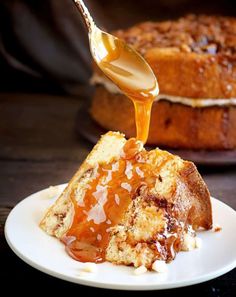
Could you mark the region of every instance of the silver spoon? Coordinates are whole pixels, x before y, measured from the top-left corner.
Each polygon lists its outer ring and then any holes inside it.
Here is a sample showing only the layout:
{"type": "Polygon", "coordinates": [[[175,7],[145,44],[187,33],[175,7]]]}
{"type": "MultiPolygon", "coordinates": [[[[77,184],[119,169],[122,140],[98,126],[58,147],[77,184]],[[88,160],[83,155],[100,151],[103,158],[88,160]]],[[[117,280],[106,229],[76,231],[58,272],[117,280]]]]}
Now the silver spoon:
{"type": "Polygon", "coordinates": [[[151,107],[154,100],[159,92],[158,84],[155,76],[150,66],[139,53],[120,39],[99,29],[96,25],[86,6],[82,0],[74,0],[74,1],[84,20],[88,30],[90,48],[93,58],[98,66],[107,77],[115,83],[126,96],[133,100],[135,106],[137,133],[137,138],[145,143],[148,135],[151,107]]]}

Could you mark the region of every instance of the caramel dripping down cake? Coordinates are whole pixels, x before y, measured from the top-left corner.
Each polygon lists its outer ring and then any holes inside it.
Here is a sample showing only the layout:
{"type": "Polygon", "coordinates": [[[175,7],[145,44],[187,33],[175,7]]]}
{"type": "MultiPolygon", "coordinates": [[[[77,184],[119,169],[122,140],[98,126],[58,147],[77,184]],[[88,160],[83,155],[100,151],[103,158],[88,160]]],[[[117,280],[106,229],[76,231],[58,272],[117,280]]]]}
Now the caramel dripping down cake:
{"type": "MultiPolygon", "coordinates": [[[[147,22],[135,25],[130,28],[113,32],[118,38],[122,39],[141,53],[151,67],[158,80],[160,93],[153,105],[148,143],[164,147],[190,149],[206,149],[211,150],[236,148],[236,22],[236,18],[228,17],[196,15],[189,15],[180,19],[161,22],[147,22]]],[[[95,93],[92,100],[91,111],[92,118],[105,129],[124,132],[127,137],[135,137],[134,107],[129,99],[122,94],[118,88],[101,73],[96,65],[91,81],[95,86],[95,93]]]]}
{"type": "Polygon", "coordinates": [[[183,249],[185,235],[195,236],[195,232],[200,228],[208,229],[212,228],[212,215],[209,191],[193,163],[186,161],[165,151],[158,149],[147,151],[143,148],[142,144],[134,139],[126,140],[123,135],[117,132],[108,132],[99,141],[75,174],[62,194],[47,212],[40,224],[41,228],[50,235],[57,237],[65,244],[67,252],[75,259],[84,262],[100,262],[107,261],[117,264],[132,265],[136,267],[143,265],[150,269],[156,260],[163,260],[168,262],[174,259],[177,252],[183,249]]]}

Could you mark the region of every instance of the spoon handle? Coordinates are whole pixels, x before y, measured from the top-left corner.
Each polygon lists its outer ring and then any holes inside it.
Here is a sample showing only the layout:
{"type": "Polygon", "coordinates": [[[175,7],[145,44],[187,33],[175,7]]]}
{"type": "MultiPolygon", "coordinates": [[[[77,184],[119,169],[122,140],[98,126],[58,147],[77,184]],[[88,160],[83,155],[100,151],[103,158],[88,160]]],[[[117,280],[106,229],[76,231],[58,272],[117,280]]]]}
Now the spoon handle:
{"type": "Polygon", "coordinates": [[[87,28],[90,33],[92,31],[92,27],[96,26],[95,25],[95,24],[91,15],[89,11],[83,1],[84,0],[73,0],[76,6],[79,10],[85,22],[87,28]]]}

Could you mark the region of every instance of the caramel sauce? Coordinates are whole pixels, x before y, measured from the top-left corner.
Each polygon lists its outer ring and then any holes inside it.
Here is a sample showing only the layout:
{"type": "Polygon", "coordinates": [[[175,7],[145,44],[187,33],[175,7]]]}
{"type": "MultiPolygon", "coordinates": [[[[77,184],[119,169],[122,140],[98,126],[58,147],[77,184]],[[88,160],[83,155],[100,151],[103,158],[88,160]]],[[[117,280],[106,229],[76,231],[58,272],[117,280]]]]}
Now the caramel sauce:
{"type": "MultiPolygon", "coordinates": [[[[106,249],[109,243],[111,228],[117,224],[121,223],[128,208],[133,199],[140,195],[140,186],[150,190],[154,187],[159,175],[160,169],[165,162],[169,160],[169,155],[163,158],[160,163],[153,168],[153,164],[146,161],[150,158],[151,152],[144,150],[142,144],[134,138],[130,138],[126,143],[118,160],[112,160],[108,163],[100,164],[93,171],[90,181],[86,185],[83,197],[79,201],[76,198],[76,186],[72,191],[70,197],[74,207],[74,214],[73,221],[70,228],[61,240],[65,244],[67,253],[76,260],[83,262],[91,262],[100,263],[105,261],[105,257],[106,249]]],[[[167,224],[165,229],[162,234],[157,234],[153,241],[153,245],[156,252],[162,258],[169,260],[173,259],[178,248],[179,243],[178,234],[181,230],[177,220],[173,220],[171,213],[174,211],[170,207],[165,199],[160,199],[147,193],[146,192],[147,201],[153,201],[159,209],[163,209],[167,224]]]]}
{"type": "Polygon", "coordinates": [[[136,139],[129,139],[126,143],[119,159],[108,163],[100,164],[94,170],[93,175],[87,185],[83,196],[79,202],[76,198],[76,187],[71,194],[71,198],[74,208],[74,216],[72,224],[69,230],[62,239],[66,246],[66,250],[73,258],[82,262],[94,262],[99,263],[105,261],[105,254],[109,241],[111,228],[121,222],[127,209],[133,198],[137,196],[137,192],[141,184],[146,184],[148,188],[153,188],[157,177],[157,173],[153,171],[153,167],[145,161],[149,153],[142,149],[147,140],[149,129],[151,109],[153,101],[158,94],[158,86],[156,78],[151,69],[144,59],[122,41],[95,28],[92,32],[96,51],[90,48],[98,65],[101,69],[134,103],[137,135],[136,139]],[[96,37],[98,41],[96,44],[96,37]]]}
{"type": "Polygon", "coordinates": [[[66,250],[73,258],[82,262],[95,262],[97,263],[105,261],[105,253],[109,240],[110,232],[110,228],[121,222],[124,215],[130,203],[135,196],[140,184],[144,183],[153,188],[156,179],[156,175],[151,165],[145,162],[148,153],[140,148],[140,143],[131,138],[124,147],[122,157],[118,160],[114,160],[107,164],[100,164],[98,168],[94,171],[94,176],[88,184],[82,201],[76,202],[76,188],[71,196],[74,207],[74,217],[73,222],[69,230],[62,239],[66,246],[66,250]],[[132,157],[130,154],[132,151],[132,157]]]}
{"type": "Polygon", "coordinates": [[[125,42],[111,35],[102,32],[98,37],[100,41],[98,51],[100,55],[98,65],[105,74],[110,79],[120,88],[123,93],[133,101],[135,109],[136,131],[137,135],[136,138],[144,143],[146,143],[148,136],[152,103],[158,94],[159,90],[156,78],[147,62],[135,51],[128,46],[125,42]]]}

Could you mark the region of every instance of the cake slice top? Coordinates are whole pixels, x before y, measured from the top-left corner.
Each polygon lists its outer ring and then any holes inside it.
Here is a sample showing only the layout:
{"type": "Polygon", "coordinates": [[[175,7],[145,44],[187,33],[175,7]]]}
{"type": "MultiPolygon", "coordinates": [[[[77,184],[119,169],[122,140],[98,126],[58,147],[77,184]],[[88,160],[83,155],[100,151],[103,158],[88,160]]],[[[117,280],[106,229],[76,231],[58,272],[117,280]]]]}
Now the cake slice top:
{"type": "MultiPolygon", "coordinates": [[[[195,230],[200,227],[208,229],[212,226],[211,206],[209,193],[206,186],[193,163],[184,161],[180,158],[169,153],[158,149],[147,151],[143,148],[142,144],[134,139],[126,140],[121,133],[108,132],[101,139],[76,173],[64,191],[55,203],[49,210],[43,219],[40,225],[46,232],[61,239],[65,244],[68,252],[73,258],[85,262],[101,262],[106,260],[108,247],[111,239],[118,241],[119,226],[130,225],[127,215],[130,219],[133,215],[132,209],[136,200],[139,207],[143,207],[148,219],[152,225],[152,217],[159,218],[159,225],[155,233],[161,233],[167,242],[169,235],[178,239],[180,244],[184,230],[191,225],[195,230]],[[155,204],[157,212],[152,213],[147,209],[155,204]]],[[[158,239],[157,234],[153,234],[141,220],[138,229],[145,237],[140,236],[140,241],[153,246],[158,239]]],[[[175,256],[171,252],[172,246],[167,246],[163,251],[163,258],[168,261],[175,256]]],[[[137,237],[134,244],[137,245],[137,237]]],[[[176,246],[176,250],[181,249],[176,246]]],[[[126,261],[123,263],[132,263],[126,261]]]]}
{"type": "Polygon", "coordinates": [[[170,48],[187,53],[193,52],[201,54],[208,54],[215,55],[220,53],[222,54],[235,55],[236,51],[236,18],[219,16],[195,15],[191,14],[176,20],[171,20],[159,22],[146,22],[138,24],[128,29],[115,31],[114,34],[118,37],[123,39],[128,43],[134,46],[136,50],[140,51],[143,54],[149,49],[156,47],[163,48],[170,48]]]}
{"type": "MultiPolygon", "coordinates": [[[[146,22],[135,25],[129,28],[112,32],[114,35],[123,40],[142,54],[153,70],[158,80],[161,95],[181,97],[193,100],[198,99],[204,100],[211,99],[223,99],[236,97],[236,85],[235,81],[236,71],[236,18],[219,16],[195,15],[191,14],[175,20],[162,21],[158,22],[146,22]]],[[[92,81],[107,86],[108,84],[95,65],[94,67],[95,75],[92,81]]],[[[185,100],[180,100],[183,104],[185,100]]]]}

